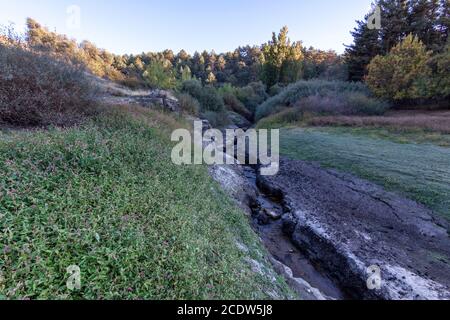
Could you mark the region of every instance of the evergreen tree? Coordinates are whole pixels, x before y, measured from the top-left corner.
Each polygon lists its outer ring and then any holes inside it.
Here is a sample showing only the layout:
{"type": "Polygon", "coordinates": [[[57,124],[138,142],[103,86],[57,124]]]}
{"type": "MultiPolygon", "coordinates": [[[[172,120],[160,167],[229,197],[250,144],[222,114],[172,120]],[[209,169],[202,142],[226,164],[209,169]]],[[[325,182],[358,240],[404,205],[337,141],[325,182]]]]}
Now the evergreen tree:
{"type": "Polygon", "coordinates": [[[445,100],[450,98],[450,42],[448,39],[445,49],[440,53],[431,58],[430,63],[432,70],[432,75],[430,87],[431,93],[431,97],[434,99],[441,99],[445,100]]]}
{"type": "Polygon", "coordinates": [[[380,33],[382,52],[383,54],[387,54],[390,50],[406,37],[410,33],[411,33],[409,9],[409,0],[378,0],[377,6],[379,6],[381,10],[381,28],[380,33]]]}
{"type": "Polygon", "coordinates": [[[411,12],[409,17],[410,27],[410,32],[415,35],[426,45],[428,49],[435,50],[439,50],[442,44],[440,42],[440,33],[437,25],[439,22],[439,0],[410,0],[411,8],[411,12]]]}
{"type": "Polygon", "coordinates": [[[278,37],[274,32],[271,41],[264,45],[262,50],[263,54],[263,79],[265,83],[269,88],[279,82],[283,82],[286,83],[296,81],[299,75],[299,71],[296,66],[294,72],[288,68],[293,66],[297,63],[303,60],[302,46],[300,42],[296,42],[292,43],[288,37],[288,29],[285,25],[279,32],[278,37]]]}
{"type": "Polygon", "coordinates": [[[345,60],[348,67],[349,77],[349,81],[362,81],[367,73],[367,66],[374,57],[382,53],[381,44],[379,40],[379,31],[375,29],[370,30],[368,27],[368,17],[367,15],[364,21],[356,21],[358,25],[351,34],[354,38],[354,44],[347,46],[345,54],[345,60]]]}
{"type": "Polygon", "coordinates": [[[441,49],[437,51],[445,51],[448,45],[448,35],[450,27],[450,1],[448,0],[440,0],[440,4],[438,12],[438,19],[436,23],[436,29],[437,29],[439,33],[439,37],[438,41],[440,48],[441,49]]]}
{"type": "Polygon", "coordinates": [[[450,13],[448,0],[378,0],[373,4],[380,7],[381,13],[381,26],[380,30],[370,30],[367,24],[369,15],[362,21],[357,22],[358,25],[352,33],[354,40],[352,45],[347,46],[345,56],[349,71],[349,79],[353,81],[361,81],[367,73],[367,67],[373,57],[380,54],[385,55],[395,46],[410,34],[417,36],[429,50],[436,52],[441,52],[445,49],[445,45],[448,37],[449,21],[450,13]]]}
{"type": "Polygon", "coordinates": [[[162,62],[158,61],[152,61],[148,66],[142,76],[150,87],[151,86],[153,88],[170,89],[174,88],[176,84],[176,79],[171,68],[166,68],[162,62]]]}
{"type": "Polygon", "coordinates": [[[180,75],[181,79],[182,82],[187,81],[192,79],[192,75],[191,70],[188,65],[184,67],[181,67],[180,71],[181,77],[180,75]]]}

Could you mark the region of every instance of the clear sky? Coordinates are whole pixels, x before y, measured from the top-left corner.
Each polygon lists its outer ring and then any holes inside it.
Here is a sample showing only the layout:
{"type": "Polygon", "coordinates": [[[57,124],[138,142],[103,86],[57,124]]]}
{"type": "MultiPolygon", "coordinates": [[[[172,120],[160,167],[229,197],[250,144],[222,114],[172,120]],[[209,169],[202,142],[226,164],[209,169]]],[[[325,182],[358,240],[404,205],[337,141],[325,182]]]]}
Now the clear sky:
{"type": "Polygon", "coordinates": [[[341,53],[344,49],[343,45],[353,42],[349,32],[355,27],[355,20],[360,19],[369,11],[371,0],[188,0],[167,0],[163,1],[153,0],[0,0],[0,24],[15,23],[18,30],[23,29],[26,17],[32,17],[53,31],[65,34],[80,41],[86,39],[91,41],[100,47],[117,54],[156,51],[171,49],[177,52],[181,49],[191,52],[214,49],[217,53],[233,50],[240,45],[259,45],[270,39],[272,31],[278,31],[284,24],[289,27],[291,40],[302,40],[305,46],[312,46],[322,49],[333,49],[341,53]],[[77,20],[74,15],[68,15],[67,10],[72,4],[81,8],[79,29],[66,22],[77,20]]]}

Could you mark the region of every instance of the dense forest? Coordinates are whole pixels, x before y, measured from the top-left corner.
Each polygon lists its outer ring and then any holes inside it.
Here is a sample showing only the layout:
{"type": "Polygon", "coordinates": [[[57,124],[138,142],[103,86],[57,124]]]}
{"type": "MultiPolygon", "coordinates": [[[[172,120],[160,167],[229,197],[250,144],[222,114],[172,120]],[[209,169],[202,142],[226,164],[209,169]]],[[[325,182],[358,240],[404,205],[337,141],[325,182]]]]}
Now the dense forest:
{"type": "Polygon", "coordinates": [[[224,53],[206,52],[196,52],[192,55],[183,50],[178,53],[168,50],[156,53],[150,52],[137,55],[115,55],[99,48],[89,41],[77,42],[65,36],[50,31],[32,19],[28,19],[26,35],[22,42],[34,50],[47,52],[72,63],[84,65],[95,75],[119,82],[133,88],[143,87],[184,90],[192,95],[192,86],[211,87],[228,93],[227,101],[238,109],[242,109],[241,102],[247,107],[243,114],[254,113],[258,103],[262,103],[268,97],[280,93],[284,87],[296,82],[312,80],[364,82],[376,97],[399,105],[406,104],[442,103],[450,96],[449,87],[450,57],[448,35],[450,21],[449,2],[445,0],[377,0],[374,6],[381,8],[381,29],[373,29],[368,26],[369,13],[363,20],[357,21],[357,26],[353,32],[354,42],[348,46],[344,54],[303,46],[302,41],[290,41],[287,27],[283,27],[278,34],[274,33],[268,42],[258,46],[242,46],[231,52],[224,53]],[[248,95],[245,90],[254,96],[250,106],[246,102],[248,95]]]}
{"type": "Polygon", "coordinates": [[[93,73],[99,76],[126,82],[131,85],[145,83],[151,86],[173,87],[176,81],[194,78],[201,80],[205,84],[217,84],[230,83],[237,86],[244,86],[250,83],[264,79],[267,84],[272,85],[277,83],[286,84],[300,79],[323,78],[345,78],[343,59],[335,51],[323,51],[311,47],[307,49],[302,46],[301,42],[291,43],[288,37],[288,27],[283,27],[278,36],[274,34],[271,41],[261,46],[248,46],[240,47],[233,51],[221,54],[205,51],[201,53],[195,52],[192,56],[183,50],[176,54],[171,50],[155,53],[150,52],[137,55],[114,55],[104,50],[99,49],[93,44],[87,41],[78,44],[65,36],[51,32],[32,19],[28,19],[27,41],[30,46],[43,50],[48,50],[76,61],[84,62],[93,73]]]}

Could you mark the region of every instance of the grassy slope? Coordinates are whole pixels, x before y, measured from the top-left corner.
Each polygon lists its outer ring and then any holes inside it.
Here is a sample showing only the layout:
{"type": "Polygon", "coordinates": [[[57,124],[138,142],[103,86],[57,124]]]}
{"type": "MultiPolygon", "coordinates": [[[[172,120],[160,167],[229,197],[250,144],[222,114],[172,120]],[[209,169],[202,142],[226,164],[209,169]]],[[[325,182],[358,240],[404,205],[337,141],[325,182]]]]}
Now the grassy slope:
{"type": "Polygon", "coordinates": [[[130,111],[117,110],[78,128],[37,132],[0,133],[0,298],[63,299],[165,299],[267,298],[269,290],[284,298],[289,293],[281,280],[275,283],[251,271],[244,259],[248,256],[264,262],[263,252],[243,213],[235,207],[211,180],[203,166],[179,167],[171,163],[167,128],[176,127],[177,123],[169,117],[138,109],[130,117],[130,111]],[[66,267],[77,264],[81,269],[82,287],[79,292],[70,292],[66,287],[66,267]],[[236,247],[237,240],[249,246],[250,252],[245,254],[236,247]]]}
{"type": "Polygon", "coordinates": [[[426,205],[450,220],[450,172],[449,168],[450,158],[450,149],[430,144],[423,144],[413,143],[413,137],[407,135],[403,140],[399,135],[386,138],[385,133],[372,129],[367,131],[347,129],[287,129],[282,131],[281,138],[281,144],[282,154],[294,158],[311,161],[316,161],[325,166],[352,173],[385,186],[389,190],[398,191],[426,205]]]}

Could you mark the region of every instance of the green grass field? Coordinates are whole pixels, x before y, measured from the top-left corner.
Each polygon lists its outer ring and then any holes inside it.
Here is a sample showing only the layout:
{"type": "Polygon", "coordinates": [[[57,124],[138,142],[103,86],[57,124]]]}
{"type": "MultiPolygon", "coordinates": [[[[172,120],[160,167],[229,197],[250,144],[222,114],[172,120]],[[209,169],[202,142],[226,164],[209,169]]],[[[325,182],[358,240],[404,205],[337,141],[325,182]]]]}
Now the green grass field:
{"type": "Polygon", "coordinates": [[[290,294],[284,282],[279,279],[274,283],[266,277],[253,272],[244,260],[250,257],[265,264],[264,252],[244,215],[210,178],[204,166],[174,166],[170,160],[171,145],[168,132],[163,130],[176,124],[175,120],[142,110],[133,115],[117,110],[77,128],[32,132],[9,132],[0,134],[0,298],[17,299],[251,299],[270,298],[269,292],[274,292],[284,299],[290,294]],[[65,269],[71,265],[78,265],[81,270],[81,290],[72,292],[65,286],[68,276],[65,269]],[[248,254],[239,250],[235,241],[239,241],[249,248],[248,254]]]}
{"type": "Polygon", "coordinates": [[[328,128],[318,128],[298,129],[284,129],[281,133],[281,153],[286,156],[297,159],[317,162],[326,167],[332,168],[351,173],[379,184],[392,191],[396,191],[417,201],[424,204],[450,221],[450,149],[431,143],[427,143],[418,137],[410,135],[388,135],[382,130],[373,129],[367,130],[362,129],[328,128]]]}

